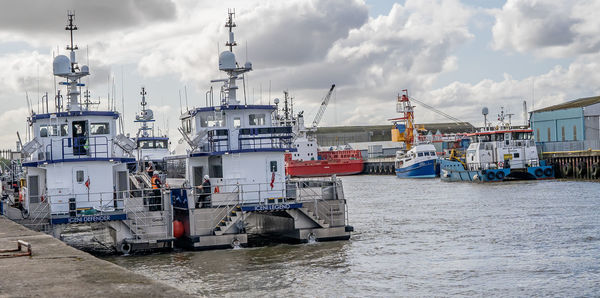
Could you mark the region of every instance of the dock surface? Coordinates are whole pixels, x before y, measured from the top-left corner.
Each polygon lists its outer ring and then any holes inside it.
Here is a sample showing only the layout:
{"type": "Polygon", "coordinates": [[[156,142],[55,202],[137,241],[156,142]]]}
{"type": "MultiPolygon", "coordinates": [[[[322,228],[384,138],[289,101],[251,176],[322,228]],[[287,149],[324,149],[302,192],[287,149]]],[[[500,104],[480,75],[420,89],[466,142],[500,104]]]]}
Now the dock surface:
{"type": "Polygon", "coordinates": [[[30,230],[0,215],[0,250],[17,249],[17,240],[23,240],[32,245],[32,257],[26,256],[7,258],[0,258],[0,297],[91,297],[184,297],[188,294],[170,286],[127,270],[112,263],[97,258],[87,253],[71,247],[49,235],[30,230]]]}

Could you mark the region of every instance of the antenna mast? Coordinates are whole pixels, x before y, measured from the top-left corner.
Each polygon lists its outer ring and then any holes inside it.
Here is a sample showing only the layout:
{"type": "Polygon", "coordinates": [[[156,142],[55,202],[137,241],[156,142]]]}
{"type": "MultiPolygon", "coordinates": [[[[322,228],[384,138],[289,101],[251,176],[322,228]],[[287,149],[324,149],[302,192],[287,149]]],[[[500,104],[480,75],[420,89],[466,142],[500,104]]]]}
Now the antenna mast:
{"type": "Polygon", "coordinates": [[[237,46],[237,44],[234,39],[234,35],[232,29],[234,27],[236,27],[236,25],[233,21],[233,17],[235,14],[235,9],[228,9],[228,18],[225,25],[229,30],[229,40],[225,45],[229,47],[229,52],[233,52],[232,48],[234,47],[232,46],[237,46]]]}

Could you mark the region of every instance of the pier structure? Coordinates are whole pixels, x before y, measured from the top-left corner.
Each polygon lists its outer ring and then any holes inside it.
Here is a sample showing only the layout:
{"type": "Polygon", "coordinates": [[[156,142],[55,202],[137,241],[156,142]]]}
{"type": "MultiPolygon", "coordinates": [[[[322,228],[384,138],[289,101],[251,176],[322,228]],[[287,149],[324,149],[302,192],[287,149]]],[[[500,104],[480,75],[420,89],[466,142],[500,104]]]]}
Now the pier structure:
{"type": "Polygon", "coordinates": [[[5,297],[79,297],[83,295],[109,297],[122,297],[134,295],[139,296],[153,297],[158,295],[173,297],[189,297],[187,293],[160,282],[130,271],[104,260],[99,259],[83,251],[76,249],[49,235],[31,230],[0,215],[0,261],[2,265],[2,276],[0,280],[0,296],[5,297]],[[28,256],[22,256],[28,249],[22,245],[20,251],[7,252],[17,249],[17,242],[29,244],[32,254],[28,256]]]}

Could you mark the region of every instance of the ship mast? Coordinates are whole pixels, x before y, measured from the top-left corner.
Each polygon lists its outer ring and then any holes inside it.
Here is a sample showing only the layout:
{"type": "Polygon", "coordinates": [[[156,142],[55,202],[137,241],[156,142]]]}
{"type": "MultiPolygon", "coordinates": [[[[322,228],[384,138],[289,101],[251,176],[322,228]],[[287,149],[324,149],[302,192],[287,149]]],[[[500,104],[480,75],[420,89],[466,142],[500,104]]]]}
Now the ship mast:
{"type": "Polygon", "coordinates": [[[221,89],[224,95],[221,102],[222,105],[228,105],[230,104],[235,105],[240,104],[236,95],[238,87],[235,81],[240,77],[238,76],[252,70],[252,65],[250,62],[246,62],[243,67],[239,67],[233,52],[233,47],[238,45],[236,41],[235,41],[233,29],[237,25],[232,21],[235,14],[235,10],[228,10],[228,17],[224,26],[228,28],[228,41],[224,44],[230,49],[219,54],[219,70],[226,72],[228,75],[228,79],[220,79],[210,81],[212,82],[222,82],[224,83],[221,89]]]}
{"type": "Polygon", "coordinates": [[[136,121],[134,122],[139,122],[143,123],[139,130],[141,132],[141,136],[144,137],[148,137],[150,136],[148,132],[148,131],[152,129],[152,128],[148,126],[148,122],[154,122],[153,114],[152,110],[146,108],[147,102],[144,96],[148,94],[145,90],[145,87],[142,87],[141,90],[140,95],[142,95],[141,106],[141,114],[136,116],[136,121]]]}
{"type": "MultiPolygon", "coordinates": [[[[53,65],[53,72],[55,76],[65,78],[68,82],[60,82],[61,85],[67,85],[67,95],[68,99],[67,108],[68,111],[79,111],[83,109],[79,100],[80,92],[78,88],[86,85],[79,83],[81,78],[89,75],[89,70],[88,66],[84,65],[80,69],[77,63],[75,50],[78,50],[78,46],[74,44],[74,40],[73,31],[78,30],[77,26],[74,23],[74,13],[70,11],[68,13],[68,23],[64,30],[70,31],[70,44],[65,47],[69,52],[70,56],[59,55],[54,58],[53,65]]],[[[85,109],[89,107],[87,103],[85,109]]]]}

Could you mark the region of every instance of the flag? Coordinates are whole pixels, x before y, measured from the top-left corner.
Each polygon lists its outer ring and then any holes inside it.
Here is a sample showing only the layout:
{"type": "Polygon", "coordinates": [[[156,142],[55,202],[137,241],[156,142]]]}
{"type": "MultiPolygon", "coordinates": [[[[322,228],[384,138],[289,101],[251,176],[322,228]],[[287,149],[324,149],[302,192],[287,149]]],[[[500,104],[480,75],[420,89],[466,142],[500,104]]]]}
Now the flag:
{"type": "Polygon", "coordinates": [[[89,191],[90,182],[89,175],[88,178],[85,183],[85,185],[89,191]]]}
{"type": "Polygon", "coordinates": [[[272,172],[272,176],[270,184],[271,189],[273,189],[274,185],[275,177],[275,172],[272,172]]]}

